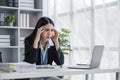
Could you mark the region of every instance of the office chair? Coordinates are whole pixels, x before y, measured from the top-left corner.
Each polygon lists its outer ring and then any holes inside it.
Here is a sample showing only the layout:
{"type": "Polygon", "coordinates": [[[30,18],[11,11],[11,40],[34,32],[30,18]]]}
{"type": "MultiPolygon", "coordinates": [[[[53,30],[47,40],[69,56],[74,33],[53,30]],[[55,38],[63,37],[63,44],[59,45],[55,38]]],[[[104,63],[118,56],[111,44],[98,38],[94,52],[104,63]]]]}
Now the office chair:
{"type": "Polygon", "coordinates": [[[2,63],[2,53],[0,51],[0,63],[2,63]]]}

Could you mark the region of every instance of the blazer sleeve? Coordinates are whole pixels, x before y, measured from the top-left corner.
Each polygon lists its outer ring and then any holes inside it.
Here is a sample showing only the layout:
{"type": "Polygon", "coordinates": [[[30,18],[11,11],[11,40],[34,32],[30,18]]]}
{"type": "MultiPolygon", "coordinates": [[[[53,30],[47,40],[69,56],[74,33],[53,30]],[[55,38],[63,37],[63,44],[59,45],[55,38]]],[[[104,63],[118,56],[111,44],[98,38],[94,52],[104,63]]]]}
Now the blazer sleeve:
{"type": "Polygon", "coordinates": [[[55,63],[58,65],[63,65],[64,63],[64,56],[62,51],[60,47],[56,52],[55,46],[54,45],[54,49],[53,52],[54,50],[54,55],[53,55],[55,63]]]}
{"type": "Polygon", "coordinates": [[[33,48],[32,44],[31,46],[29,41],[28,38],[25,38],[24,42],[25,44],[25,56],[24,61],[30,63],[32,63],[33,64],[34,62],[35,64],[38,58],[37,57],[38,53],[38,49],[33,48]]]}

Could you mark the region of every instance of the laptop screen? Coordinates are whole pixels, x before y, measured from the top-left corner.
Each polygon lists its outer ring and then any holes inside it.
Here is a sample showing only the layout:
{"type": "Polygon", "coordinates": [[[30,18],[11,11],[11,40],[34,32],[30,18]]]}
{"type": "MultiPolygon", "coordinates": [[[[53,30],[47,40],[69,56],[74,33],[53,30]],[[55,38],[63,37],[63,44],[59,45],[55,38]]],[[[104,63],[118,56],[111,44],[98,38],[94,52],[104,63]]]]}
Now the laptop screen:
{"type": "Polygon", "coordinates": [[[101,61],[102,56],[104,48],[104,46],[102,45],[95,45],[92,53],[92,57],[91,61],[90,68],[94,68],[99,66],[101,61]]]}

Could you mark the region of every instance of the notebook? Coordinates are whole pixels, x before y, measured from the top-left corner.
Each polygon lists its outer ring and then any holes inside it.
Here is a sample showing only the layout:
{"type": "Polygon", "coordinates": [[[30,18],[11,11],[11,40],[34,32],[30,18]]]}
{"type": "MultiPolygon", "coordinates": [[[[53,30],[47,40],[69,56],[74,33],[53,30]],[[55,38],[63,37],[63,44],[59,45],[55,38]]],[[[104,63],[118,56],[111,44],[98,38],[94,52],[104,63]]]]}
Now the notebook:
{"type": "Polygon", "coordinates": [[[35,64],[31,64],[26,62],[20,62],[16,63],[0,63],[0,70],[7,72],[29,72],[32,71],[30,72],[35,71],[36,67],[36,65],[35,64]]]}
{"type": "Polygon", "coordinates": [[[58,69],[62,67],[59,65],[51,65],[47,64],[49,65],[36,65],[36,69],[58,69]]]}
{"type": "Polygon", "coordinates": [[[101,60],[104,48],[104,46],[102,45],[95,45],[92,53],[92,57],[91,61],[89,65],[88,64],[84,64],[74,65],[73,66],[71,65],[66,68],[73,69],[86,69],[95,68],[99,67],[101,60]]]}

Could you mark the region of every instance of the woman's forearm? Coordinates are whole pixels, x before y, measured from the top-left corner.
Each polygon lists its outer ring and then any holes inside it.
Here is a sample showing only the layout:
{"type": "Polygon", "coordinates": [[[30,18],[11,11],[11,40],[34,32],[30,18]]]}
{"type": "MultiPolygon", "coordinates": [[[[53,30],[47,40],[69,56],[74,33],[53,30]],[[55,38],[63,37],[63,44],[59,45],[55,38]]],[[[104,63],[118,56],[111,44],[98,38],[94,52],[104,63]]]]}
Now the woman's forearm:
{"type": "Polygon", "coordinates": [[[59,42],[57,41],[53,42],[55,43],[56,52],[59,48],[59,42]]]}

